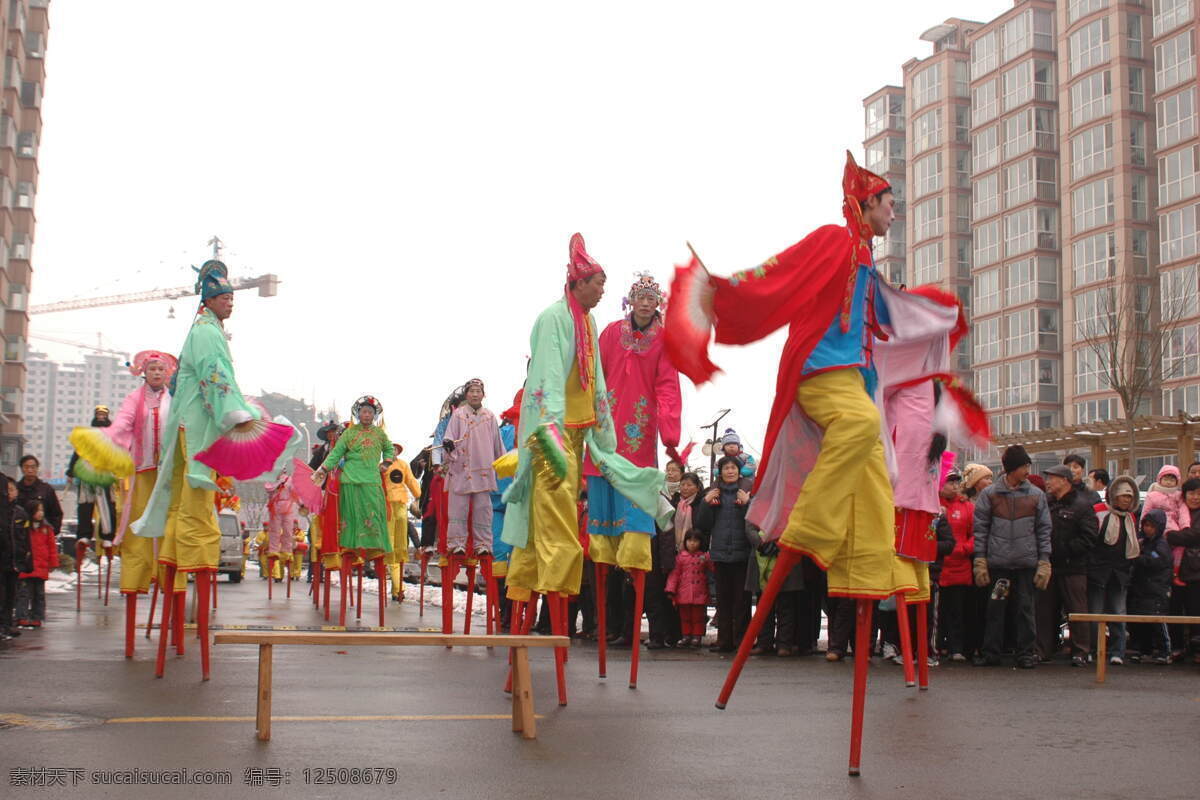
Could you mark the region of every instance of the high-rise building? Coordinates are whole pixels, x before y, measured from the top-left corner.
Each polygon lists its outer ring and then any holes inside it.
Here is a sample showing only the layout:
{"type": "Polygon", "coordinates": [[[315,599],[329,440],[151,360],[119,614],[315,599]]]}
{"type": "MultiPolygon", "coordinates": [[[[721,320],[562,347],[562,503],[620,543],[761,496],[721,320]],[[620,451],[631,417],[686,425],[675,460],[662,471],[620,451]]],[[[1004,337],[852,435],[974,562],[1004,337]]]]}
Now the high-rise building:
{"type": "Polygon", "coordinates": [[[4,73],[0,114],[0,310],[3,314],[0,336],[3,340],[4,360],[0,382],[0,471],[14,475],[24,442],[27,376],[28,299],[32,280],[31,255],[35,223],[34,207],[38,180],[37,156],[41,132],[41,100],[45,76],[44,61],[48,29],[48,0],[8,0],[0,5],[0,38],[5,44],[4,73]]]}
{"type": "MultiPolygon", "coordinates": [[[[1196,0],[1016,0],[1006,12],[985,23],[952,18],[920,35],[933,44],[933,54],[903,64],[904,92],[886,86],[865,99],[867,160],[895,172],[896,164],[880,160],[888,139],[904,140],[906,215],[902,272],[908,284],[940,283],[958,293],[970,310],[973,330],[959,366],[991,413],[995,433],[1016,434],[1148,414],[1200,413],[1200,130],[1197,125],[1196,0]],[[1138,376],[1140,370],[1155,377],[1134,409],[1125,409],[1112,383],[1113,372],[1138,376]],[[902,120],[888,117],[898,93],[904,98],[902,120]],[[1156,331],[1167,333],[1161,357],[1153,344],[1156,331]],[[1129,361],[1122,370],[1107,369],[1108,361],[1129,361]]],[[[880,268],[895,281],[901,257],[887,239],[875,247],[880,268]]],[[[1155,467],[1148,458],[1136,470],[1147,473],[1155,467]]]]}
{"type": "Polygon", "coordinates": [[[26,451],[39,458],[43,480],[58,482],[62,480],[72,452],[68,437],[73,427],[90,425],[95,405],[107,405],[114,415],[123,399],[141,384],[141,380],[130,374],[127,367],[117,357],[93,354],[85,355],[83,363],[60,363],[49,360],[41,353],[30,353],[28,361],[28,380],[22,412],[25,425],[26,451]]]}

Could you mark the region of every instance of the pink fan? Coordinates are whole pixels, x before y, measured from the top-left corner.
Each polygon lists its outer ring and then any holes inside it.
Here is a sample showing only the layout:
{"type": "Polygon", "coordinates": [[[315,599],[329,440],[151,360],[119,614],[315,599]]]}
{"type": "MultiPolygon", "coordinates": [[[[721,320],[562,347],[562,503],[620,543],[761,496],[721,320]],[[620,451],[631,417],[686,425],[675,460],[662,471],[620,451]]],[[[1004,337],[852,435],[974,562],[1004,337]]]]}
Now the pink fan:
{"type": "Polygon", "coordinates": [[[241,480],[252,480],[271,470],[289,442],[293,431],[291,426],[273,422],[266,418],[252,421],[244,430],[235,428],[219,438],[207,449],[196,454],[196,460],[216,470],[218,474],[241,480]]]}
{"type": "Polygon", "coordinates": [[[314,485],[312,478],[313,470],[304,462],[297,458],[292,460],[292,487],[305,507],[314,512],[319,512],[323,509],[324,494],[320,487],[314,485]]]}

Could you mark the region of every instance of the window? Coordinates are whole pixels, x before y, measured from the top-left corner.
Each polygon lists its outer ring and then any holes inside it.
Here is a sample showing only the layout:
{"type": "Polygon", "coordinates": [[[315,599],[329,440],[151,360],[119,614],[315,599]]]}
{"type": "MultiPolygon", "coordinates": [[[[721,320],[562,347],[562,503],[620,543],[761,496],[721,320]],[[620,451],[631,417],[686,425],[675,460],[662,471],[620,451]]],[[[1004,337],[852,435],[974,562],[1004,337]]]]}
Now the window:
{"type": "Polygon", "coordinates": [[[7,56],[5,60],[4,88],[20,88],[22,82],[21,67],[19,62],[14,56],[7,56]]]}
{"type": "Polygon", "coordinates": [[[970,177],[971,173],[970,160],[970,152],[965,149],[957,149],[953,151],[955,175],[954,185],[958,188],[965,189],[970,189],[970,177]]]}
{"type": "Polygon", "coordinates": [[[1198,252],[1197,245],[1197,222],[1200,215],[1200,205],[1191,205],[1183,208],[1160,214],[1159,219],[1160,254],[1159,258],[1160,264],[1165,264],[1184,258],[1195,256],[1198,252]]]}
{"type": "Polygon", "coordinates": [[[997,80],[993,79],[977,87],[972,90],[972,116],[973,124],[977,126],[994,119],[998,113],[997,80]]]}
{"type": "Polygon", "coordinates": [[[955,239],[956,257],[956,270],[958,275],[964,279],[970,275],[971,267],[971,242],[966,239],[955,239]]]}
{"type": "Polygon", "coordinates": [[[865,162],[866,168],[872,172],[879,173],[887,172],[886,167],[887,151],[886,140],[881,140],[866,146],[865,151],[865,162]]]}
{"type": "Polygon", "coordinates": [[[22,81],[21,86],[21,103],[23,107],[30,108],[35,108],[40,107],[42,88],[39,82],[22,81]]]}
{"type": "Polygon", "coordinates": [[[984,177],[976,180],[973,184],[974,212],[974,219],[981,220],[998,213],[1000,208],[999,173],[994,172],[984,177]]]}
{"type": "Polygon", "coordinates": [[[1163,415],[1168,416],[1173,416],[1181,412],[1194,416],[1200,415],[1200,383],[1163,390],[1162,395],[1163,415]]]}
{"type": "Polygon", "coordinates": [[[1001,344],[999,332],[1000,318],[994,317],[989,319],[976,322],[973,329],[974,341],[974,360],[977,364],[998,359],[1001,355],[1001,344]]]}
{"type": "MultiPolygon", "coordinates": [[[[1108,360],[1106,353],[1103,348],[1094,348],[1085,346],[1075,350],[1075,394],[1082,394],[1110,389],[1110,384],[1107,364],[1108,360]]],[[[1111,401],[1115,406],[1115,400],[1111,401]]]]}
{"type": "Polygon", "coordinates": [[[1034,49],[1044,51],[1055,51],[1054,12],[1034,8],[1033,13],[1034,49]]]}
{"type": "Polygon", "coordinates": [[[18,134],[17,139],[17,156],[25,158],[34,158],[37,154],[37,136],[35,131],[23,131],[18,134]]]}
{"type": "Polygon", "coordinates": [[[1192,19],[1192,0],[1153,0],[1153,36],[1158,36],[1192,19]]]}
{"type": "Polygon", "coordinates": [[[1108,6],[1108,0],[1069,0],[1068,7],[1068,24],[1072,24],[1082,17],[1104,8],[1108,6]]]}
{"type": "Polygon", "coordinates": [[[1195,63],[1191,31],[1187,30],[1168,40],[1154,47],[1154,51],[1156,91],[1163,91],[1195,76],[1195,63]]]}
{"type": "Polygon", "coordinates": [[[1132,176],[1130,184],[1131,208],[1132,218],[1137,221],[1148,221],[1148,180],[1145,174],[1137,174],[1132,176]]]}
{"type": "Polygon", "coordinates": [[[1131,261],[1134,275],[1148,275],[1149,258],[1149,244],[1148,231],[1144,229],[1135,229],[1129,232],[1132,254],[1131,261]]]}
{"type": "Polygon", "coordinates": [[[954,141],[962,144],[966,144],[970,142],[969,134],[970,122],[970,111],[969,106],[963,105],[956,105],[954,108],[954,122],[955,130],[954,141]]]}
{"type": "Polygon", "coordinates": [[[44,35],[39,32],[31,32],[25,34],[25,47],[28,58],[42,58],[44,55],[44,35]]]}
{"type": "Polygon", "coordinates": [[[1000,304],[1000,290],[999,286],[1000,270],[996,268],[980,272],[973,277],[973,306],[975,314],[985,314],[999,310],[1000,304]]]}
{"type": "Polygon", "coordinates": [[[6,148],[10,149],[15,147],[16,143],[17,134],[13,117],[3,113],[0,117],[0,148],[6,148]]]}
{"type": "Polygon", "coordinates": [[[1057,101],[1055,89],[1055,65],[1053,61],[1038,60],[1033,62],[1033,72],[1034,94],[1035,99],[1052,102],[1057,101]]]}
{"type": "Polygon", "coordinates": [[[970,81],[968,72],[969,68],[967,62],[960,60],[952,61],[954,74],[953,89],[953,96],[957,97],[966,98],[970,97],[969,85],[970,81]]]}
{"type": "Polygon", "coordinates": [[[940,146],[942,142],[942,109],[938,108],[927,112],[915,118],[911,128],[914,156],[934,147],[940,146]]]}
{"type": "MultiPolygon", "coordinates": [[[[1015,406],[1029,404],[1035,402],[1035,391],[1036,359],[1030,359],[1005,365],[1007,373],[1006,380],[1006,406],[1015,406]]],[[[1032,425],[1033,412],[1029,412],[1028,424],[1032,425]]],[[[1022,417],[1027,415],[1012,415],[1022,417]]]]}
{"type": "Polygon", "coordinates": [[[1147,162],[1146,159],[1146,125],[1144,121],[1135,119],[1130,121],[1130,144],[1131,164],[1138,166],[1145,166],[1147,162]]]}
{"type": "Polygon", "coordinates": [[[1175,95],[1162,99],[1156,103],[1157,135],[1157,147],[1162,149],[1196,134],[1195,101],[1194,88],[1189,88],[1175,95]]]}
{"type": "Polygon", "coordinates": [[[1004,125],[1005,140],[1004,145],[1004,155],[1006,159],[1015,157],[1034,148],[1051,151],[1056,149],[1055,140],[1054,112],[1050,109],[1042,108],[1031,108],[1019,112],[1005,120],[1004,125]]]}
{"type": "Polygon", "coordinates": [[[1010,314],[1005,316],[1007,333],[1006,342],[1006,355],[1010,356],[1033,352],[1035,348],[1036,337],[1034,332],[1035,316],[1034,308],[1010,314]]]}
{"type": "Polygon", "coordinates": [[[986,266],[996,262],[1000,257],[1000,219],[974,226],[973,232],[974,242],[974,249],[973,262],[976,267],[986,266]]]}
{"type": "Polygon", "coordinates": [[[1129,13],[1127,16],[1127,31],[1128,53],[1129,57],[1140,59],[1143,57],[1143,45],[1142,16],[1137,13],[1129,13]]]}
{"type": "Polygon", "coordinates": [[[1113,398],[1105,398],[1098,400],[1092,400],[1075,404],[1076,423],[1081,424],[1111,420],[1117,418],[1118,414],[1117,407],[1117,400],[1113,398]]]}
{"type": "Polygon", "coordinates": [[[1000,155],[999,144],[999,127],[994,125],[976,133],[973,137],[973,171],[977,174],[985,172],[998,164],[1000,155]]]}
{"type": "Polygon", "coordinates": [[[1110,114],[1112,109],[1111,84],[1111,72],[1107,70],[1085,77],[1070,88],[1071,123],[1073,127],[1082,125],[1094,119],[1110,114]]]}
{"type": "Polygon", "coordinates": [[[1113,204],[1113,178],[1106,178],[1085,185],[1072,193],[1073,228],[1074,232],[1081,232],[1102,225],[1111,223],[1114,217],[1113,204]]]}
{"type": "Polygon", "coordinates": [[[1200,374],[1200,325],[1193,324],[1178,327],[1168,332],[1165,337],[1162,359],[1162,374],[1164,379],[1169,380],[1182,377],[1190,377],[1200,374]]]}
{"type": "Polygon", "coordinates": [[[904,130],[904,109],[903,96],[891,94],[878,98],[867,105],[865,110],[866,122],[866,138],[870,138],[888,129],[897,130],[904,130]]]}
{"type": "Polygon", "coordinates": [[[918,285],[942,281],[943,249],[943,243],[939,241],[914,249],[914,282],[918,285]]]}
{"type": "Polygon", "coordinates": [[[1003,62],[1006,63],[1033,47],[1031,14],[1027,12],[1018,15],[1005,22],[1002,27],[1003,55],[1003,62]]]}
{"type": "Polygon", "coordinates": [[[34,185],[30,182],[17,182],[13,205],[18,208],[32,209],[34,202],[34,185]]]}
{"type": "Polygon", "coordinates": [[[1002,108],[1005,112],[1010,111],[1020,105],[1030,101],[1033,97],[1033,61],[1026,61],[1002,73],[1001,77],[1003,88],[1002,108]]]}
{"type": "Polygon", "coordinates": [[[943,210],[941,197],[936,197],[916,205],[913,210],[915,242],[943,234],[943,210]]]}
{"type": "Polygon", "coordinates": [[[994,409],[1000,407],[1000,371],[1002,367],[997,366],[974,370],[974,391],[980,403],[984,409],[994,409]]]}
{"type": "Polygon", "coordinates": [[[1131,109],[1140,112],[1145,110],[1144,70],[1140,68],[1134,67],[1129,69],[1129,100],[1131,109]]]}
{"type": "Polygon", "coordinates": [[[1200,314],[1200,301],[1197,296],[1197,266],[1193,264],[1185,267],[1160,273],[1160,291],[1161,313],[1164,322],[1174,322],[1200,314]]]}
{"type": "Polygon", "coordinates": [[[914,163],[913,172],[915,183],[913,194],[914,200],[930,193],[941,190],[943,186],[942,173],[942,152],[937,152],[918,160],[914,163]]]}
{"type": "Polygon", "coordinates": [[[1073,181],[1112,167],[1113,128],[1110,122],[1085,131],[1071,139],[1071,173],[1073,181]]]}
{"type": "Polygon", "coordinates": [[[941,63],[936,63],[926,68],[913,76],[913,89],[912,112],[917,110],[939,98],[942,94],[941,85],[942,80],[941,69],[941,63]]]}
{"type": "Polygon", "coordinates": [[[1036,239],[1034,229],[1035,208],[1030,207],[1004,217],[1005,227],[1005,256],[1010,257],[1034,248],[1036,239]]]}
{"type": "Polygon", "coordinates": [[[1070,75],[1074,76],[1085,70],[1108,62],[1111,58],[1111,48],[1109,40],[1109,18],[1105,17],[1087,24],[1069,36],[1070,58],[1070,75]]]}
{"type": "Polygon", "coordinates": [[[1072,248],[1072,254],[1074,285],[1077,287],[1116,276],[1116,248],[1115,233],[1110,231],[1093,235],[1075,242],[1072,248]]]}
{"type": "Polygon", "coordinates": [[[1073,303],[1074,309],[1075,334],[1078,339],[1103,338],[1112,335],[1116,330],[1115,307],[1115,296],[1113,287],[1101,287],[1075,295],[1073,303]]]}
{"type": "Polygon", "coordinates": [[[1041,258],[1026,258],[1012,263],[1006,266],[1006,281],[1005,302],[1006,306],[1016,306],[1037,300],[1057,300],[1057,259],[1043,257],[1041,258]]]}
{"type": "Polygon", "coordinates": [[[973,81],[982,77],[998,67],[998,32],[994,30],[977,39],[971,46],[971,59],[970,76],[973,81]]]}
{"type": "Polygon", "coordinates": [[[1055,168],[1055,160],[1048,158],[1028,158],[1005,168],[1005,207],[1010,209],[1032,199],[1055,200],[1057,196],[1055,168]]]}

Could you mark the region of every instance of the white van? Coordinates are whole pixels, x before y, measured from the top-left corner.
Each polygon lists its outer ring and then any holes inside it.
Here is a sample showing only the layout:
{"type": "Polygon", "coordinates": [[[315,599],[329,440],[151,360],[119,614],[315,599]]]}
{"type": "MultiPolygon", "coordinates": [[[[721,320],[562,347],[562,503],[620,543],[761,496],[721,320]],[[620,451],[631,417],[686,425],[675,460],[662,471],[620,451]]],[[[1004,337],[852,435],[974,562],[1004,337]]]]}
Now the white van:
{"type": "Polygon", "coordinates": [[[227,575],[231,583],[237,583],[241,581],[244,574],[245,560],[242,535],[240,522],[237,515],[234,511],[226,509],[221,511],[218,515],[218,526],[221,533],[220,556],[218,573],[227,575]]]}

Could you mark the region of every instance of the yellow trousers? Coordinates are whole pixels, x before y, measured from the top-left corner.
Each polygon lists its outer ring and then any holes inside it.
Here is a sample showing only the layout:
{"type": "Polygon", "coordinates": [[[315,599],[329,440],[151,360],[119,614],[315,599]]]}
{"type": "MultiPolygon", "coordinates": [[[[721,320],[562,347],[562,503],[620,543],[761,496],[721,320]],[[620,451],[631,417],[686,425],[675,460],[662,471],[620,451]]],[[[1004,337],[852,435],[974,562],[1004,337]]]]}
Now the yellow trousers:
{"type": "MultiPolygon", "coordinates": [[[[121,559],[120,582],[120,592],[125,593],[145,593],[149,591],[150,582],[155,570],[153,538],[135,535],[132,530],[126,529],[117,552],[121,559]]],[[[132,495],[130,520],[137,520],[142,516],[154,487],[157,476],[157,469],[153,469],[136,473],[130,491],[132,495]]]]}
{"type": "Polygon", "coordinates": [[[897,560],[894,549],[895,529],[893,494],[882,445],[879,412],[865,390],[862,374],[855,368],[832,370],[803,380],[797,391],[797,402],[806,415],[824,430],[819,455],[793,507],[780,543],[807,555],[828,572],[828,594],[834,596],[875,598],[890,595],[895,589],[893,570],[897,560]]]}
{"type": "Polygon", "coordinates": [[[513,548],[506,576],[506,591],[509,599],[527,600],[531,589],[540,593],[558,592],[574,595],[579,593],[582,575],[583,553],[579,540],[577,501],[579,493],[584,430],[569,427],[564,438],[568,468],[566,477],[560,481],[542,457],[535,455],[532,465],[533,483],[530,494],[529,530],[525,548],[513,548]]]}
{"type": "Polygon", "coordinates": [[[159,554],[160,563],[176,566],[178,571],[187,572],[216,569],[219,565],[220,543],[220,531],[217,524],[214,502],[216,492],[191,487],[186,479],[187,461],[186,433],[180,428],[174,456],[174,469],[165,531],[159,554]]]}
{"type": "Polygon", "coordinates": [[[652,556],[651,552],[652,538],[649,534],[637,531],[627,531],[617,536],[603,536],[595,535],[589,537],[589,556],[592,562],[618,566],[623,569],[634,569],[648,571],[652,569],[652,556]]]}

